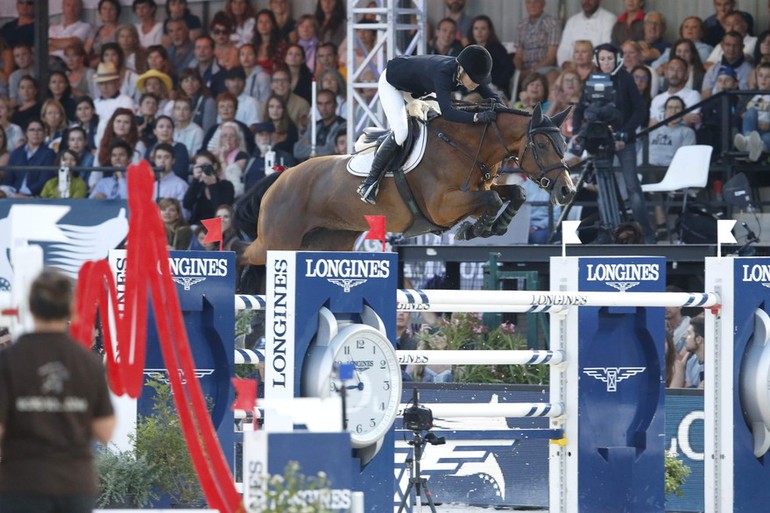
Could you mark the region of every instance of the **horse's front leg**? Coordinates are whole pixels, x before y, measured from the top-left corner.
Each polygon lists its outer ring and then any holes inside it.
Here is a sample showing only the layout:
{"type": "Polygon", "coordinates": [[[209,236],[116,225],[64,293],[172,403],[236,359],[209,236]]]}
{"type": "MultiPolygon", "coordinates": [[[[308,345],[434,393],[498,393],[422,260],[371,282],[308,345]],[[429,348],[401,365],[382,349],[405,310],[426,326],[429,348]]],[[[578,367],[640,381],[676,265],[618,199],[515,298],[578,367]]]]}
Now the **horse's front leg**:
{"type": "Polygon", "coordinates": [[[491,227],[491,233],[498,236],[505,234],[510,223],[526,200],[526,193],[521,186],[513,184],[507,185],[502,184],[500,185],[493,185],[492,189],[498,193],[503,202],[509,202],[505,208],[495,220],[491,227]]]}
{"type": "Polygon", "coordinates": [[[459,240],[468,240],[478,237],[488,237],[492,235],[491,228],[503,203],[497,192],[490,190],[488,191],[477,191],[467,192],[457,191],[446,194],[438,210],[438,214],[448,217],[452,215],[456,218],[458,214],[462,216],[478,216],[476,222],[464,221],[456,233],[455,238],[459,240]]]}

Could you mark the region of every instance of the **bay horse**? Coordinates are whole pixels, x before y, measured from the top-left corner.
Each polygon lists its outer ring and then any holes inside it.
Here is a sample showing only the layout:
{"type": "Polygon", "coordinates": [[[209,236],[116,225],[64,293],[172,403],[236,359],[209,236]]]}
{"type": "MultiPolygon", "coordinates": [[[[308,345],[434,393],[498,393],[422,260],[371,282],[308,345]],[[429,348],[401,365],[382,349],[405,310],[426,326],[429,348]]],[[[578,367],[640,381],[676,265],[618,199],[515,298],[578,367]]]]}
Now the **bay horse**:
{"type": "MultiPolygon", "coordinates": [[[[573,199],[575,188],[563,158],[566,144],[559,128],[568,113],[568,109],[549,119],[538,104],[532,113],[496,107],[497,119],[489,124],[468,125],[448,122],[439,116],[429,123],[427,146],[422,161],[405,177],[417,205],[429,222],[446,231],[468,216],[477,217],[475,223],[466,222],[458,230],[456,238],[465,239],[503,234],[526,196],[520,186],[493,183],[500,166],[494,166],[506,158],[518,158],[521,170],[542,188],[550,192],[552,202],[564,206],[573,199]],[[509,205],[497,216],[505,201],[509,205]]],[[[351,155],[313,158],[283,172],[262,198],[259,214],[256,240],[245,249],[244,256],[251,265],[265,265],[267,250],[308,250],[325,251],[352,250],[357,237],[369,228],[365,215],[386,215],[386,231],[407,232],[415,221],[415,216],[400,195],[393,178],[382,178],[376,206],[361,202],[356,191],[361,178],[348,173],[346,167],[351,155]]]]}

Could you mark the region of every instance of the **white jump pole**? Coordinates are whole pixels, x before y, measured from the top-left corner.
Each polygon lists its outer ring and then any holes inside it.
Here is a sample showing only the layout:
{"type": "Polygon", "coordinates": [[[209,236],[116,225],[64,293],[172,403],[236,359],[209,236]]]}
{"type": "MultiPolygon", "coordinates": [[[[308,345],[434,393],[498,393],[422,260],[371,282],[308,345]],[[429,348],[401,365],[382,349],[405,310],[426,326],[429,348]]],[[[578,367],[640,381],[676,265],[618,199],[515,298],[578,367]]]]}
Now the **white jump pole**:
{"type": "Polygon", "coordinates": [[[399,363],[403,365],[514,365],[543,364],[556,365],[565,361],[564,351],[538,350],[417,350],[409,351],[401,350],[397,352],[399,363]]]}
{"type": "Polygon", "coordinates": [[[561,417],[564,413],[564,404],[534,403],[517,403],[480,404],[472,403],[420,403],[432,410],[434,417],[439,418],[486,417],[522,418],[545,417],[554,418],[561,417]]]}

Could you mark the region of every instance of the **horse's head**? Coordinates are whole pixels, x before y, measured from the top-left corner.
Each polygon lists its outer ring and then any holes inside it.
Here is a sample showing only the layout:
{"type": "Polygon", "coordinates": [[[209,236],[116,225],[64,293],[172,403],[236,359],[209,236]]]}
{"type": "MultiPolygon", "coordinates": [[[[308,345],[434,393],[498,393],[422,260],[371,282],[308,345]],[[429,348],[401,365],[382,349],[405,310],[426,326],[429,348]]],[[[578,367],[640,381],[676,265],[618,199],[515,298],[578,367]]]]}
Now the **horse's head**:
{"type": "Polygon", "coordinates": [[[564,160],[564,154],[566,147],[566,142],[560,130],[561,125],[569,113],[570,107],[550,118],[542,113],[541,106],[537,104],[532,115],[526,135],[526,142],[520,155],[520,168],[543,189],[547,190],[551,195],[552,201],[560,205],[567,205],[575,195],[576,190],[569,173],[569,169],[564,160]]]}

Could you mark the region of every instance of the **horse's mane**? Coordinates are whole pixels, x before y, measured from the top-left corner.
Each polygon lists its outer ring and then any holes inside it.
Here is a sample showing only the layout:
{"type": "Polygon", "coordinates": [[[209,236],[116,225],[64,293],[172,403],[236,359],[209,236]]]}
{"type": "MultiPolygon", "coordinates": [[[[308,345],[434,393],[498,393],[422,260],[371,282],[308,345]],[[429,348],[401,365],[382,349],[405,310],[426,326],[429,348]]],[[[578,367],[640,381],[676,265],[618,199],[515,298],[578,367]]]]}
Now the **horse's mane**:
{"type": "Polygon", "coordinates": [[[472,102],[460,100],[453,100],[452,106],[458,110],[472,112],[480,112],[493,110],[497,112],[509,113],[529,117],[531,117],[531,113],[524,110],[510,108],[500,103],[494,99],[486,99],[479,102],[472,102]]]}

